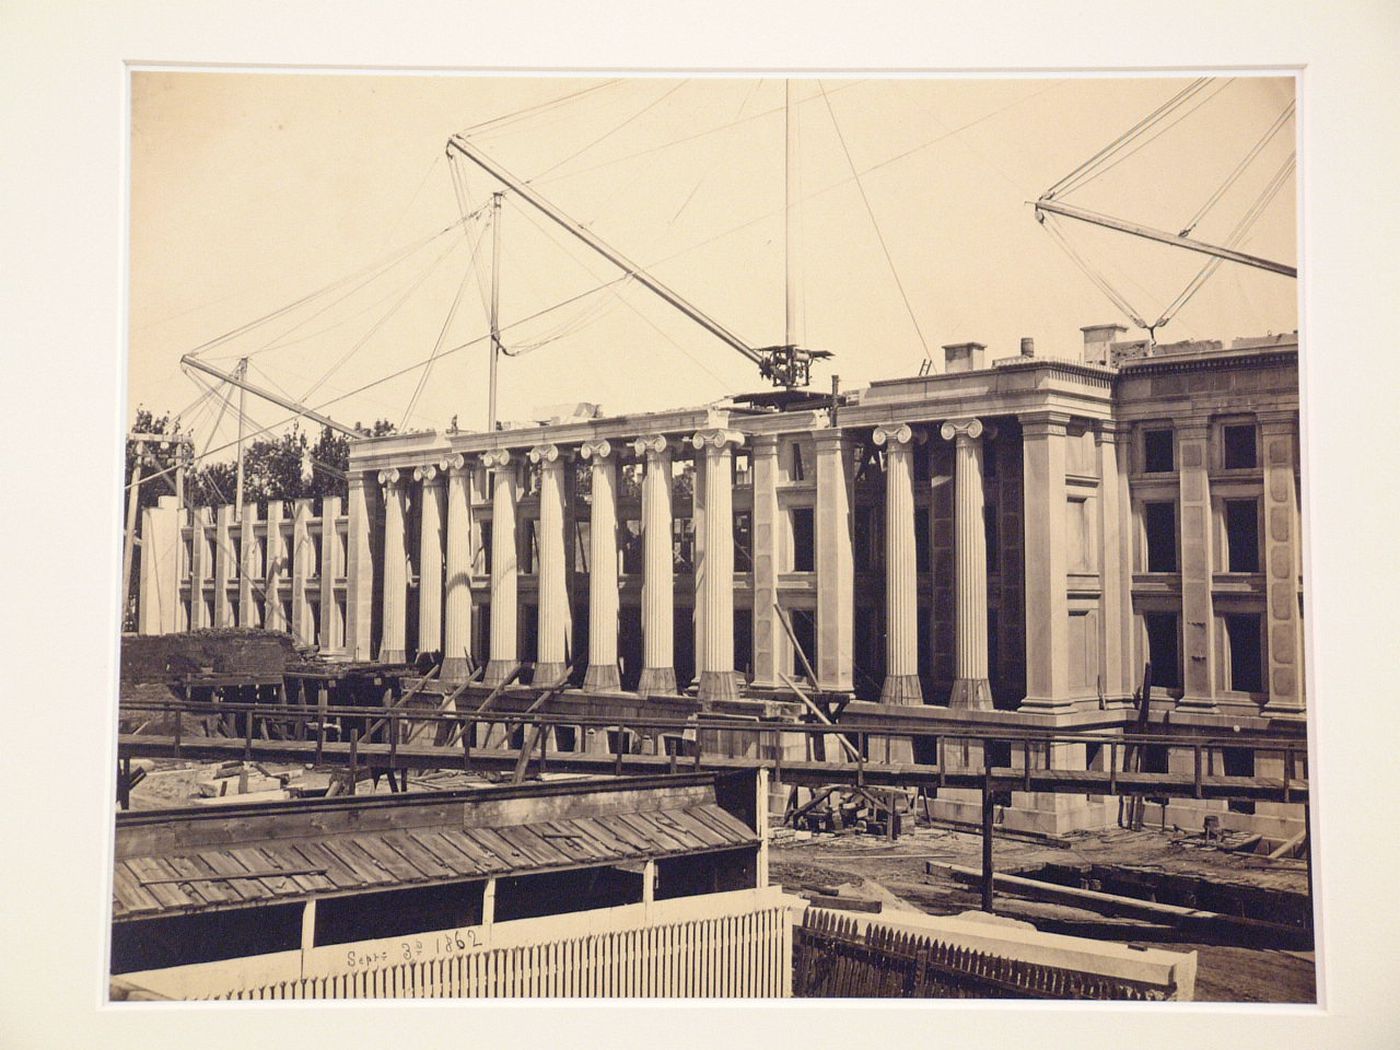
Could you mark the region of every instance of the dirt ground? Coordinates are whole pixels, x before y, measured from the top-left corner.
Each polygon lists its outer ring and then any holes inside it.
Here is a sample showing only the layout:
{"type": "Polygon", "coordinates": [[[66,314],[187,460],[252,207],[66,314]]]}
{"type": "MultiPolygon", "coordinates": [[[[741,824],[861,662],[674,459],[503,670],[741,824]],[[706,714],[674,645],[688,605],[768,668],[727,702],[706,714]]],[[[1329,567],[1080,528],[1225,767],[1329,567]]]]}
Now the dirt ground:
{"type": "MultiPolygon", "coordinates": [[[[892,842],[866,835],[817,835],[799,840],[788,830],[777,831],[770,848],[770,880],[797,892],[867,880],[920,911],[940,916],[980,908],[979,890],[938,875],[925,875],[926,860],[981,868],[981,842],[979,834],[939,828],[920,827],[892,842]]],[[[1171,928],[1109,918],[1090,912],[999,895],[995,903],[996,913],[1030,922],[1043,931],[1198,953],[1197,1001],[1310,1003],[1316,1001],[1314,953],[1186,942],[1171,928]]],[[[1154,831],[1132,832],[1116,829],[1072,836],[1067,847],[1001,838],[994,840],[994,866],[1001,871],[1047,863],[1129,865],[1304,893],[1308,887],[1305,861],[1269,861],[1263,857],[1202,848],[1190,836],[1154,831]]]]}

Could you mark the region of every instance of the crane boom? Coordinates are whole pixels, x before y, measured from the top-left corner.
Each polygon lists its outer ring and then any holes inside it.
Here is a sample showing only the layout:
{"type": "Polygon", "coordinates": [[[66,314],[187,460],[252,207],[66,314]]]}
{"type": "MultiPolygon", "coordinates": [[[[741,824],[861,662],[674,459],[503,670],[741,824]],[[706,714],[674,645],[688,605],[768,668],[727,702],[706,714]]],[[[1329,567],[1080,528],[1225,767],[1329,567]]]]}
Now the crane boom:
{"type": "Polygon", "coordinates": [[[1275,273],[1297,278],[1296,267],[1200,241],[1126,221],[1042,197],[1032,203],[1038,211],[1044,211],[1141,237],[1229,261],[1251,266],[1275,273]]]}
{"type": "Polygon", "coordinates": [[[752,347],[673,289],[648,273],[542,197],[525,182],[507,171],[460,135],[454,135],[448,141],[448,151],[455,150],[506,186],[552,221],[626,273],[676,309],[760,367],[764,374],[769,374],[770,357],[761,350],[752,347]]]}
{"type": "Polygon", "coordinates": [[[316,422],[351,438],[358,438],[366,436],[364,432],[337,422],[300,403],[267,390],[249,382],[239,374],[225,372],[201,361],[189,353],[181,357],[181,364],[203,372],[316,422]]]}

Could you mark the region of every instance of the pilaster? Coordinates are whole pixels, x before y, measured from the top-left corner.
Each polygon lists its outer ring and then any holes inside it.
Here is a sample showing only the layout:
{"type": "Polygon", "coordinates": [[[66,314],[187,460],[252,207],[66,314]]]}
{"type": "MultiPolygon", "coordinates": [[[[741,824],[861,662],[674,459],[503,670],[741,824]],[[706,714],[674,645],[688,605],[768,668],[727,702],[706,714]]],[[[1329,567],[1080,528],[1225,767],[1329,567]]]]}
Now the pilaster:
{"type": "Polygon", "coordinates": [[[1183,694],[1178,707],[1212,711],[1216,706],[1216,659],[1213,595],[1212,520],[1209,478],[1209,419],[1179,421],[1176,428],[1176,456],[1179,479],[1179,565],[1181,585],[1181,634],[1183,649],[1183,694]]]}
{"type": "Polygon", "coordinates": [[[793,651],[777,613],[781,514],[778,496],[778,436],[767,434],[753,436],[751,457],[753,480],[753,613],[754,687],[777,689],[783,685],[779,674],[792,675],[793,651]]]}
{"type": "Polygon", "coordinates": [[[339,612],[336,585],[338,579],[344,574],[341,562],[338,525],[341,508],[340,496],[322,496],[320,544],[321,553],[319,579],[320,623],[320,647],[322,651],[340,651],[344,646],[343,623],[339,612]]]}
{"type": "Polygon", "coordinates": [[[1263,712],[1274,717],[1302,717],[1306,710],[1304,681],[1302,616],[1298,598],[1299,579],[1301,571],[1301,523],[1297,497],[1293,441],[1298,427],[1293,413],[1261,415],[1260,426],[1264,473],[1264,563],[1267,593],[1266,606],[1269,698],[1263,712]]]}
{"type": "Polygon", "coordinates": [[[821,430],[814,434],[817,472],[817,492],[815,514],[815,533],[817,576],[817,671],[819,689],[831,692],[852,692],[854,684],[853,442],[848,434],[839,430],[821,430]]]}
{"type": "Polygon", "coordinates": [[[1025,555],[1025,590],[1027,695],[1021,706],[1023,710],[1065,710],[1073,705],[1068,686],[1068,583],[1066,449],[1068,414],[1045,412],[1022,416],[1025,555]]]}

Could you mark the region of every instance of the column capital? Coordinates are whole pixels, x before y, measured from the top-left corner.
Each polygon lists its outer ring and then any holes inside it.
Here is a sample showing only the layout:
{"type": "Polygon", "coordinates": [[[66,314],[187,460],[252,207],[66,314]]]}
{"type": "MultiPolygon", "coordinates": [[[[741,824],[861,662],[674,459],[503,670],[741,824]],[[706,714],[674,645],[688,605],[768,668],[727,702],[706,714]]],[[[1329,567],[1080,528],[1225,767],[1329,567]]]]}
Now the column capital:
{"type": "Polygon", "coordinates": [[[770,433],[752,435],[749,440],[750,446],[755,453],[764,454],[776,454],[781,439],[781,435],[770,433]]]}
{"type": "Polygon", "coordinates": [[[532,447],[528,452],[528,457],[533,464],[551,464],[559,460],[562,454],[557,444],[547,443],[532,447]]]}
{"type": "Polygon", "coordinates": [[[391,468],[382,470],[378,474],[378,480],[380,484],[386,487],[391,487],[397,485],[401,479],[402,475],[398,468],[391,468]]]}
{"type": "Polygon", "coordinates": [[[973,417],[948,420],[942,424],[940,430],[941,437],[946,441],[956,439],[960,442],[980,439],[986,429],[981,419],[973,417]]]}
{"type": "Polygon", "coordinates": [[[1190,436],[1198,438],[1208,438],[1212,422],[1209,416],[1190,416],[1186,417],[1176,417],[1173,422],[1173,428],[1178,436],[1190,436]]]}
{"type": "Polygon", "coordinates": [[[445,457],[439,462],[438,467],[445,475],[455,475],[465,473],[468,469],[468,462],[465,456],[459,453],[454,453],[445,457]]]}
{"type": "Polygon", "coordinates": [[[1115,442],[1121,436],[1127,434],[1130,430],[1130,424],[1112,419],[1101,419],[1096,421],[1094,428],[1095,439],[1100,442],[1107,443],[1115,442]]]}
{"type": "Polygon", "coordinates": [[[413,474],[414,480],[428,484],[434,483],[438,478],[438,469],[435,465],[429,464],[420,465],[414,469],[413,474]]]}
{"type": "MultiPolygon", "coordinates": [[[[365,472],[359,471],[349,471],[346,476],[347,484],[347,489],[352,490],[363,489],[365,482],[365,472]]],[[[219,510],[225,509],[221,506],[219,510]]]]}
{"type": "Polygon", "coordinates": [[[692,446],[697,450],[711,449],[721,451],[732,445],[737,447],[744,444],[745,438],[742,432],[728,428],[715,428],[698,431],[689,439],[692,446]]]}
{"type": "Polygon", "coordinates": [[[876,426],[873,431],[873,441],[878,446],[889,445],[892,450],[904,451],[912,444],[923,444],[928,438],[924,431],[915,429],[906,423],[888,423],[876,426]]]}
{"type": "Polygon", "coordinates": [[[595,441],[586,441],[580,444],[579,449],[580,456],[585,459],[590,459],[600,463],[606,460],[619,450],[615,444],[606,438],[595,441]]]}
{"type": "Polygon", "coordinates": [[[496,469],[504,467],[510,463],[512,458],[511,450],[506,448],[498,448],[485,451],[481,457],[481,462],[489,469],[496,469]]]}
{"type": "Polygon", "coordinates": [[[630,442],[630,447],[637,456],[645,456],[649,459],[656,458],[667,452],[675,452],[676,444],[665,434],[642,435],[630,442]]]}
{"type": "Polygon", "coordinates": [[[1256,419],[1261,429],[1276,433],[1285,432],[1292,433],[1298,429],[1298,413],[1293,410],[1282,410],[1280,411],[1262,411],[1256,413],[1256,419]]]}

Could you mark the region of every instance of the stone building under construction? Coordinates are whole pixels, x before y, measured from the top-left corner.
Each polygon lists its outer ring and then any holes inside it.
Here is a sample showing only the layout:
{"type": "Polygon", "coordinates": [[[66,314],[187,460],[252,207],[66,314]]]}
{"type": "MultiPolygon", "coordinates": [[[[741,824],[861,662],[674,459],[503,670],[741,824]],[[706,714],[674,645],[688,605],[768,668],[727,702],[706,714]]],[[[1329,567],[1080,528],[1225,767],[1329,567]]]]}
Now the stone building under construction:
{"type": "MultiPolygon", "coordinates": [[[[1297,335],[1165,345],[1123,341],[1120,325],[1086,327],[1079,359],[1041,358],[1026,339],[1020,355],[991,362],[978,342],[945,347],[944,370],[828,397],[801,393],[757,395],[714,406],[626,416],[582,415],[489,432],[408,433],[353,442],[346,499],[182,510],[169,497],[143,519],[139,629],[146,634],[235,625],[280,629],[345,659],[395,662],[440,652],[447,682],[485,662],[484,685],[500,683],[523,663],[545,685],[570,674],[586,693],[695,694],[701,702],[776,695],[809,664],[818,690],[893,709],[933,704],[976,723],[1114,731],[1136,718],[1135,695],[1151,662],[1152,718],[1190,727],[1301,730],[1304,716],[1297,335]]],[[[1103,803],[1056,795],[1025,801],[1031,825],[1057,831],[1105,822],[1103,803]]],[[[1056,746],[1048,765],[1083,768],[1097,759],[1085,745],[1056,746]]],[[[1277,820],[1300,820],[1297,806],[1277,805],[1277,820]]]]}

